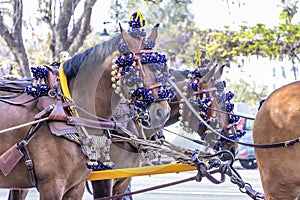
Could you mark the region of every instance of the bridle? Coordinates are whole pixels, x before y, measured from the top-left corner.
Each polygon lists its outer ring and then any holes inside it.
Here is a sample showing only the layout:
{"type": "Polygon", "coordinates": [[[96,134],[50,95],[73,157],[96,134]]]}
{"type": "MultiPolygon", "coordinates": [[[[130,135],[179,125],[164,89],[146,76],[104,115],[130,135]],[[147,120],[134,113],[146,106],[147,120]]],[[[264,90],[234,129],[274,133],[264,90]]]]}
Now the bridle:
{"type": "MultiPolygon", "coordinates": [[[[236,129],[236,127],[234,124],[238,119],[234,117],[229,116],[228,113],[231,113],[232,106],[230,101],[234,95],[230,92],[225,94],[223,91],[225,87],[225,83],[221,82],[215,82],[216,78],[209,74],[209,70],[214,71],[214,68],[210,69],[203,62],[201,66],[196,67],[194,71],[185,72],[185,81],[188,85],[183,87],[183,92],[182,94],[186,96],[187,101],[194,105],[194,109],[197,108],[197,112],[204,121],[213,129],[217,132],[216,129],[222,129],[221,134],[226,136],[231,137],[237,138],[242,136],[241,131],[236,129]],[[230,112],[221,113],[220,117],[216,110],[220,110],[220,106],[223,109],[228,109],[230,112]],[[211,85],[211,88],[206,86],[211,85]]],[[[226,145],[223,139],[214,134],[212,132],[202,121],[198,119],[194,119],[193,114],[188,107],[185,106],[186,101],[182,100],[182,101],[179,105],[180,109],[179,112],[181,116],[179,118],[180,123],[185,131],[189,132],[193,132],[195,131],[201,136],[202,140],[209,136],[208,140],[212,139],[213,143],[214,149],[218,150],[226,145]],[[198,128],[197,130],[196,127],[192,128],[191,126],[195,126],[196,123],[198,128]],[[186,119],[191,120],[193,121],[186,121],[186,119]],[[186,113],[186,109],[188,112],[186,113]]],[[[230,144],[227,140],[226,144],[230,144]]],[[[176,92],[179,93],[178,89],[176,92]]]]}
{"type": "Polygon", "coordinates": [[[221,134],[208,124],[204,119],[200,117],[198,113],[190,102],[180,90],[176,84],[171,80],[169,78],[169,83],[174,87],[177,92],[177,94],[181,96],[181,97],[189,108],[198,119],[213,133],[217,135],[221,138],[222,138],[226,141],[239,144],[242,145],[257,148],[271,148],[284,147],[288,147],[300,142],[300,137],[290,140],[282,142],[277,143],[265,144],[254,144],[246,143],[235,140],[230,139],[221,134]]]}
{"type": "Polygon", "coordinates": [[[124,43],[120,43],[118,49],[121,54],[114,62],[112,69],[112,79],[113,84],[112,86],[119,95],[122,98],[135,110],[134,114],[145,128],[150,128],[150,120],[148,108],[152,103],[164,101],[168,101],[175,96],[174,90],[171,90],[169,85],[166,79],[172,76],[164,70],[166,66],[166,56],[161,54],[150,49],[142,50],[129,51],[128,47],[124,43]],[[147,82],[147,77],[144,70],[144,64],[151,68],[149,69],[153,74],[153,80],[147,82]],[[129,92],[125,93],[121,87],[126,86],[129,88],[129,92]]]}

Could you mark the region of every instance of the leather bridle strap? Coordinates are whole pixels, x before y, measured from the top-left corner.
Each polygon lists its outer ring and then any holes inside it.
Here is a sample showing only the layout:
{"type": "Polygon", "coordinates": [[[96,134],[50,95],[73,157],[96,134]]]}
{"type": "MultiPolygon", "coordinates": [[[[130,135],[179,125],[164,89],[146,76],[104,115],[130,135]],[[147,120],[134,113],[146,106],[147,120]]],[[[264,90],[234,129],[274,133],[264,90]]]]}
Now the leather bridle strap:
{"type": "Polygon", "coordinates": [[[295,144],[300,142],[300,137],[297,138],[283,142],[267,144],[253,144],[247,143],[236,141],[235,142],[242,145],[256,148],[272,148],[285,147],[289,147],[294,145],[295,144]]]}
{"type": "Polygon", "coordinates": [[[24,154],[25,160],[25,164],[27,168],[29,174],[30,180],[33,186],[36,186],[36,179],[35,174],[33,168],[34,170],[34,167],[33,162],[27,149],[26,145],[25,145],[21,143],[22,144],[18,145],[18,149],[24,154]]]}
{"type": "Polygon", "coordinates": [[[285,147],[289,147],[295,144],[300,142],[300,137],[290,140],[282,142],[277,143],[265,144],[254,144],[246,143],[230,139],[221,134],[211,127],[204,119],[200,117],[197,111],[196,111],[188,100],[180,90],[176,84],[170,79],[168,79],[168,82],[174,87],[177,92],[181,97],[192,112],[205,126],[220,137],[228,141],[233,143],[237,143],[241,145],[257,148],[270,148],[285,147]]]}

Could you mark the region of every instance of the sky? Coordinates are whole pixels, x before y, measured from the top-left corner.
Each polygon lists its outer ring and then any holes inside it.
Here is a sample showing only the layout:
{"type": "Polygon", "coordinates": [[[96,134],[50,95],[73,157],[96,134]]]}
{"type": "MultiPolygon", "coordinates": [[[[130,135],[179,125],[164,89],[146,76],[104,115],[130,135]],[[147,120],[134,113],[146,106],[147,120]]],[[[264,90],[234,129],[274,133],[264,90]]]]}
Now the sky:
{"type": "MultiPolygon", "coordinates": [[[[226,0],[196,0],[193,2],[193,6],[191,6],[192,12],[194,13],[197,24],[199,27],[208,28],[219,28],[225,25],[229,25],[232,27],[242,24],[254,25],[258,23],[263,23],[269,26],[273,26],[279,23],[279,14],[282,10],[277,6],[280,2],[280,0],[236,0],[232,3],[227,4],[226,0]],[[240,2],[240,5],[237,3],[240,2]]],[[[228,2],[232,2],[230,0],[228,2]]]]}
{"type": "MultiPolygon", "coordinates": [[[[274,27],[280,23],[279,15],[282,9],[279,6],[281,0],[234,0],[235,3],[231,3],[227,4],[227,0],[193,0],[193,4],[189,7],[195,18],[196,26],[202,29],[212,28],[217,29],[223,28],[225,25],[229,26],[233,29],[238,28],[240,24],[253,26],[259,23],[265,24],[268,27],[274,27]],[[239,6],[237,2],[241,2],[239,6]]],[[[263,60],[258,60],[254,58],[249,60],[246,60],[245,65],[242,69],[233,67],[225,71],[224,77],[233,77],[237,79],[242,78],[251,82],[255,81],[258,84],[268,83],[271,91],[276,87],[295,80],[292,76],[287,76],[290,78],[283,79],[281,76],[280,81],[272,76],[275,67],[277,72],[284,66],[289,73],[292,66],[291,62],[283,61],[285,62],[278,62],[263,60]],[[267,77],[265,73],[261,73],[261,66],[266,66],[266,72],[269,77],[267,77]],[[277,86],[274,86],[273,82],[277,82],[277,86]]],[[[112,21],[110,18],[110,12],[111,0],[99,0],[95,5],[92,16],[91,23],[94,31],[98,32],[102,32],[104,27],[103,22],[112,21]]],[[[24,17],[34,17],[34,14],[36,3],[31,4],[26,0],[26,4],[24,4],[24,17]]],[[[294,18],[293,23],[299,23],[300,19],[300,11],[294,18]]],[[[228,2],[232,2],[232,0],[228,0],[228,2]]],[[[113,26],[112,24],[107,26],[113,26]]]]}
{"type": "MultiPolygon", "coordinates": [[[[254,25],[258,23],[262,23],[270,27],[276,26],[280,23],[279,16],[281,9],[279,6],[281,0],[228,0],[228,2],[234,1],[234,3],[227,4],[227,0],[193,0],[193,2],[190,6],[190,11],[194,14],[196,25],[200,28],[206,29],[207,28],[214,28],[218,29],[223,27],[224,25],[228,25],[233,28],[235,28],[242,24],[247,25],[254,25]],[[238,2],[240,2],[240,7],[238,3],[238,2]]],[[[112,21],[110,18],[111,13],[110,12],[111,0],[98,0],[94,7],[91,23],[95,31],[100,32],[104,28],[103,22],[112,21]]],[[[29,3],[29,1],[35,2],[37,0],[27,0],[24,4],[24,17],[29,18],[34,17],[34,13],[37,8],[37,3],[29,3]]],[[[294,22],[300,22],[300,12],[294,18],[294,22]]],[[[84,0],[78,7],[76,11],[80,13],[80,7],[83,7],[84,0]]]]}
{"type": "MultiPolygon", "coordinates": [[[[196,25],[200,28],[217,28],[215,29],[221,28],[225,25],[229,25],[229,26],[234,28],[241,24],[248,25],[254,25],[258,23],[262,23],[270,27],[276,26],[280,22],[279,15],[282,9],[278,6],[281,0],[234,0],[234,3],[227,4],[227,0],[193,0],[193,2],[190,6],[190,11],[194,14],[195,18],[196,25]],[[238,2],[241,2],[239,7],[238,2]]],[[[106,21],[111,21],[109,11],[111,0],[100,0],[96,3],[95,7],[97,11],[93,14],[92,18],[92,22],[93,26],[97,29],[102,26],[101,22],[106,21]]],[[[300,15],[299,13],[295,18],[294,22],[300,22],[300,15]]],[[[233,0],[228,0],[229,3],[233,0]]]]}

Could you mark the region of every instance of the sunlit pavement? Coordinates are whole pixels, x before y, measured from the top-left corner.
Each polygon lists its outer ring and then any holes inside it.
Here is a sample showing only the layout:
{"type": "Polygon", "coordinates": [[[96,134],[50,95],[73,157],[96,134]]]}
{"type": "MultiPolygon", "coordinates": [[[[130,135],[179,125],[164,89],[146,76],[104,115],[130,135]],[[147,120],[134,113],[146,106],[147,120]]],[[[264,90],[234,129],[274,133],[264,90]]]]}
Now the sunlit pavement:
{"type": "MultiPolygon", "coordinates": [[[[133,198],[135,200],[158,200],[178,200],[187,199],[191,200],[195,199],[200,200],[227,200],[245,200],[252,199],[245,194],[239,191],[238,186],[230,182],[229,176],[228,178],[227,176],[225,182],[217,185],[204,178],[201,182],[191,181],[184,183],[168,187],[147,192],[134,195],[133,198]]],[[[184,179],[191,177],[196,175],[196,170],[191,172],[174,173],[155,175],[134,177],[132,184],[132,191],[134,191],[151,187],[184,179]]],[[[244,181],[252,185],[253,189],[259,192],[263,192],[260,180],[259,173],[258,169],[252,170],[243,169],[237,162],[234,166],[244,181]]],[[[40,197],[36,189],[31,189],[28,196],[27,196],[26,200],[36,200],[40,197]]],[[[5,200],[8,196],[8,190],[0,190],[0,200],[5,200]]],[[[93,196],[86,191],[84,195],[83,200],[92,200],[93,196]]],[[[216,173],[215,178],[220,179],[220,175],[216,173]]]]}

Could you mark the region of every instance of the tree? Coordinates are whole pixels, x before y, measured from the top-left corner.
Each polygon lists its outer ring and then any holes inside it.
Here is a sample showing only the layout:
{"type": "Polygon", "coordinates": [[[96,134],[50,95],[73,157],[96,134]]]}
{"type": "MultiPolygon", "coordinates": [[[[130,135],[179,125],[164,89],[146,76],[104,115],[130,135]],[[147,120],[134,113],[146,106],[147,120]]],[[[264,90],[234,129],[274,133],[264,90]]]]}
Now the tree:
{"type": "Polygon", "coordinates": [[[228,86],[226,88],[227,91],[233,91],[234,95],[234,101],[237,102],[246,102],[252,105],[259,105],[260,100],[264,99],[268,95],[267,92],[267,86],[263,85],[261,86],[257,86],[254,82],[250,84],[241,79],[237,82],[232,82],[231,80],[227,79],[226,78],[226,82],[228,86]]]}
{"type": "Polygon", "coordinates": [[[28,60],[26,55],[26,51],[24,46],[22,34],[22,28],[23,6],[23,1],[21,0],[11,0],[11,4],[13,9],[12,15],[12,27],[10,28],[6,25],[4,23],[4,15],[3,10],[0,14],[0,34],[1,36],[5,41],[9,47],[15,58],[17,63],[21,66],[20,71],[20,73],[24,76],[30,76],[30,72],[26,69],[26,66],[28,66],[28,60]]]}
{"type": "Polygon", "coordinates": [[[281,0],[281,6],[283,10],[282,11],[280,15],[280,18],[285,20],[286,24],[291,24],[292,22],[293,17],[294,17],[297,12],[298,8],[297,3],[298,5],[298,0],[281,0]]]}
{"type": "Polygon", "coordinates": [[[147,26],[145,28],[146,32],[150,31],[155,24],[159,23],[159,37],[157,45],[156,43],[156,48],[163,50],[167,55],[170,62],[173,67],[179,57],[179,56],[184,54],[186,48],[189,44],[192,39],[190,31],[186,32],[181,31],[186,27],[194,27],[193,16],[188,7],[192,2],[191,0],[150,0],[139,1],[131,0],[127,0],[121,3],[119,7],[115,6],[113,7],[124,10],[122,11],[124,12],[114,11],[119,13],[118,15],[120,19],[127,19],[129,20],[128,16],[134,11],[138,10],[142,12],[145,18],[147,26]]]}
{"type": "Polygon", "coordinates": [[[43,14],[42,19],[49,27],[52,33],[50,48],[52,53],[52,57],[57,59],[60,52],[63,51],[68,51],[72,56],[82,46],[85,38],[91,31],[90,23],[93,7],[98,0],[86,0],[84,3],[84,7],[83,11],[81,15],[76,22],[72,22],[71,20],[75,10],[81,0],[60,0],[59,3],[61,6],[59,10],[59,16],[56,16],[56,9],[57,5],[55,0],[39,0],[40,10],[41,14],[43,14]]]}
{"type": "MultiPolygon", "coordinates": [[[[58,2],[55,0],[39,0],[39,10],[41,14],[41,21],[47,24],[50,29],[50,48],[53,59],[58,59],[58,56],[61,51],[68,51],[72,56],[81,47],[86,37],[91,31],[90,23],[93,7],[98,0],[88,0],[84,1],[84,8],[80,17],[72,23],[71,19],[74,18],[74,11],[81,0],[59,0],[58,2]],[[56,8],[60,5],[59,9],[56,8]]],[[[20,67],[22,76],[30,76],[28,57],[27,53],[25,49],[22,34],[23,4],[23,0],[11,0],[12,10],[0,11],[0,34],[9,47],[20,67]],[[5,22],[5,17],[7,18],[6,22],[12,21],[12,25],[10,28],[5,22]]]]}

